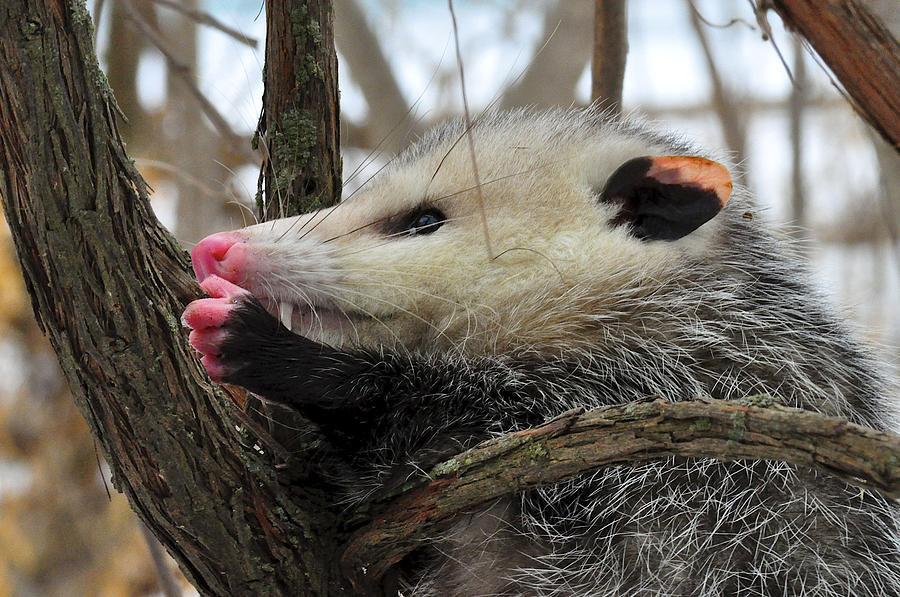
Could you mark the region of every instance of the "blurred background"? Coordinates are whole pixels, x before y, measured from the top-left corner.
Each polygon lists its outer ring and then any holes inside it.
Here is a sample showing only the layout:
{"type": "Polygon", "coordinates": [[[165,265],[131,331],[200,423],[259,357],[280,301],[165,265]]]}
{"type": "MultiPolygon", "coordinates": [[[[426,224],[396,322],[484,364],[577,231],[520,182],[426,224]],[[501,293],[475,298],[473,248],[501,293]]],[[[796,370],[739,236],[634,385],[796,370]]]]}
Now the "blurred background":
{"type": "MultiPolygon", "coordinates": [[[[628,53],[623,106],[713,147],[728,149],[742,166],[742,177],[778,226],[801,242],[818,282],[886,360],[895,364],[900,356],[900,163],[893,150],[877,138],[853,112],[823,66],[770,13],[771,39],[767,41],[747,0],[628,0],[628,53]]],[[[259,0],[96,0],[87,3],[97,23],[97,52],[128,122],[120,125],[130,153],[154,191],[152,200],[158,216],[187,247],[207,233],[251,223],[259,159],[249,146],[261,105],[266,16],[259,0]]],[[[0,223],[0,596],[193,594],[155,542],[147,539],[123,497],[111,489],[106,469],[59,373],[55,359],[35,325],[5,224],[0,223]]],[[[447,3],[433,0],[336,0],[336,35],[340,66],[345,193],[362,183],[403,146],[433,124],[462,111],[447,3]]],[[[455,0],[470,106],[475,111],[488,105],[585,105],[589,102],[594,0],[455,0]]],[[[897,36],[900,20],[895,0],[870,2],[897,36]]]]}

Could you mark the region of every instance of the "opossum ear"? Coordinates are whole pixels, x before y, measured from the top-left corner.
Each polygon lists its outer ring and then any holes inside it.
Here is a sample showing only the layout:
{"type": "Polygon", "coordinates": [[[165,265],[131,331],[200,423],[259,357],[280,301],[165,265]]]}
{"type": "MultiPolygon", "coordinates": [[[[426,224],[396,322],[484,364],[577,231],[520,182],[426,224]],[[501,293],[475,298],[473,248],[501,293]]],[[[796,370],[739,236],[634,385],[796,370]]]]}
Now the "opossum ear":
{"type": "Polygon", "coordinates": [[[717,162],[699,157],[669,156],[646,156],[629,160],[620,166],[608,179],[600,195],[600,201],[618,206],[619,211],[612,225],[628,225],[637,237],[646,240],[676,240],[689,234],[711,219],[725,206],[732,192],[732,178],[726,167],[717,162]]]}

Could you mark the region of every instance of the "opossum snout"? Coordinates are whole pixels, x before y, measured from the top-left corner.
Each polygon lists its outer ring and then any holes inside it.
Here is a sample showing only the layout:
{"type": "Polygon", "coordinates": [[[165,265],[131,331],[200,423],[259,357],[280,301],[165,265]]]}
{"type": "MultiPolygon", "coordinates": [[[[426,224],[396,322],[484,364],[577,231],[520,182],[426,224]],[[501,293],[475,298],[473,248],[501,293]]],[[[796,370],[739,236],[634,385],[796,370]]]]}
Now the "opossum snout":
{"type": "Polygon", "coordinates": [[[215,275],[238,285],[244,283],[248,261],[248,246],[243,235],[233,231],[213,234],[201,240],[193,249],[191,253],[194,271],[197,278],[201,282],[211,275],[215,275]]]}

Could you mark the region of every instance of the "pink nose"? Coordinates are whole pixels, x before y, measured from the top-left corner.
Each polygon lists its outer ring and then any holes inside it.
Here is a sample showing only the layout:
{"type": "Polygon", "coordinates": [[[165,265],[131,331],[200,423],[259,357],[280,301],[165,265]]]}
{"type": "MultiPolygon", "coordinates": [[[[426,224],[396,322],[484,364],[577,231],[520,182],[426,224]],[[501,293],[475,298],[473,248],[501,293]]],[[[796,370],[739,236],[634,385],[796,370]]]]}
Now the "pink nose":
{"type": "Polygon", "coordinates": [[[237,284],[242,283],[247,260],[247,246],[242,235],[236,232],[220,232],[206,237],[195,246],[191,252],[193,267],[197,280],[201,282],[211,275],[215,275],[237,284]]]}

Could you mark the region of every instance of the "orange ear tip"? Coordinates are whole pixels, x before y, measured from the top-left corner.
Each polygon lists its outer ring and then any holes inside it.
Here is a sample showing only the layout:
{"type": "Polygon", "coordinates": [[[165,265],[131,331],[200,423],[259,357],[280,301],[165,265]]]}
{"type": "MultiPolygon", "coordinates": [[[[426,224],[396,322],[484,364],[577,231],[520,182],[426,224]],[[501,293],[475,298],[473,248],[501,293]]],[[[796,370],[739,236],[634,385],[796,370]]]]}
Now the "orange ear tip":
{"type": "Polygon", "coordinates": [[[695,156],[658,156],[650,158],[652,164],[646,176],[656,179],[665,184],[674,184],[689,185],[713,191],[717,196],[723,207],[727,204],[733,189],[732,177],[727,167],[720,163],[706,158],[695,156]]]}

